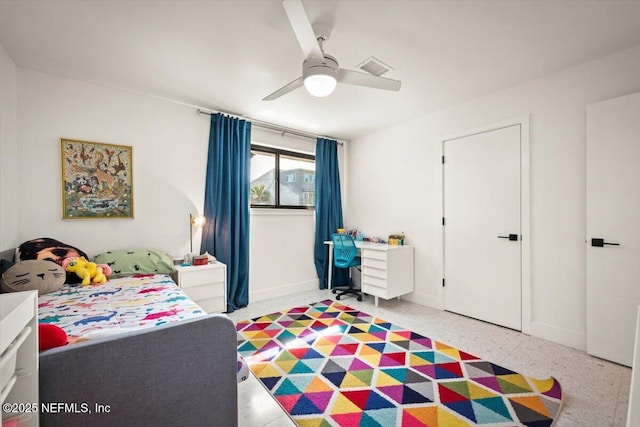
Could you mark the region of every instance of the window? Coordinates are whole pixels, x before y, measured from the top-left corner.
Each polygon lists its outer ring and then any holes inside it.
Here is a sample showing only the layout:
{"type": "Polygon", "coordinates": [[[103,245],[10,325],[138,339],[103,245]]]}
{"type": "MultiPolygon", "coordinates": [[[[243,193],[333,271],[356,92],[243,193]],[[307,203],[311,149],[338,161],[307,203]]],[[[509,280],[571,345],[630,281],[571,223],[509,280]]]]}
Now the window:
{"type": "Polygon", "coordinates": [[[252,145],[251,154],[251,207],[286,208],[294,208],[311,209],[315,207],[315,159],[313,155],[293,152],[267,147],[252,145]]]}

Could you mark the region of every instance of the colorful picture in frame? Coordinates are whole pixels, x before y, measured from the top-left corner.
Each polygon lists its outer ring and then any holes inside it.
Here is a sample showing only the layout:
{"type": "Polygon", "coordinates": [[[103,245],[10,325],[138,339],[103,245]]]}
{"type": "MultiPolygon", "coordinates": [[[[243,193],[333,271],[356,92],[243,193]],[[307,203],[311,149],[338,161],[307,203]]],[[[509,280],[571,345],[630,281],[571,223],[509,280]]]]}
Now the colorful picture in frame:
{"type": "Polygon", "coordinates": [[[62,181],[62,197],[63,219],[118,218],[133,218],[132,156],[132,147],[120,145],[64,139],[61,139],[62,181]]]}

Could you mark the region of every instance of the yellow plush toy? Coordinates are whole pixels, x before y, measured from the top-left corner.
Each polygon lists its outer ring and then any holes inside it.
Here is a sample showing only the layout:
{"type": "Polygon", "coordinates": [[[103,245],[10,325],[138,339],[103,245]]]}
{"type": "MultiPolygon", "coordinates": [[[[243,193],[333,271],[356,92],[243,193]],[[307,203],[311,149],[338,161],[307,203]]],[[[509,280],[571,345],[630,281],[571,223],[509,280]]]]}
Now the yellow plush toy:
{"type": "Polygon", "coordinates": [[[82,286],[86,286],[92,283],[104,283],[108,280],[106,276],[112,273],[111,268],[106,264],[96,264],[96,263],[88,261],[83,257],[64,258],[62,266],[68,272],[75,272],[77,276],[82,279],[82,286]]]}

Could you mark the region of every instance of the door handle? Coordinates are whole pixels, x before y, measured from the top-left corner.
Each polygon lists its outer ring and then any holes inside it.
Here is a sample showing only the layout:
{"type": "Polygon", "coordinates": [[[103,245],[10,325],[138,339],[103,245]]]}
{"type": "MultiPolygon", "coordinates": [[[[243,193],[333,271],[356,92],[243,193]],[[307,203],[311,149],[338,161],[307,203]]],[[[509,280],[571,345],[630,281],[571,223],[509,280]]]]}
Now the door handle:
{"type": "Polygon", "coordinates": [[[619,246],[620,246],[620,243],[615,243],[605,242],[604,239],[600,238],[592,238],[591,242],[591,246],[594,247],[604,247],[604,245],[619,246]]]}
{"type": "Polygon", "coordinates": [[[497,236],[498,238],[507,239],[511,241],[518,241],[518,235],[516,234],[510,234],[507,236],[497,236]]]}

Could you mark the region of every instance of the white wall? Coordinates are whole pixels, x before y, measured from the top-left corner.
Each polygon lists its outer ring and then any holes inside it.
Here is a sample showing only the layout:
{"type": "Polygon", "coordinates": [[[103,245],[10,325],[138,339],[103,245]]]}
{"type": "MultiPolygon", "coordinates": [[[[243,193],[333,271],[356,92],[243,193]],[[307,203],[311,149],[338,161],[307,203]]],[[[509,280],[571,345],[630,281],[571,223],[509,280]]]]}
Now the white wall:
{"type": "Polygon", "coordinates": [[[442,193],[441,138],[445,135],[524,114],[531,114],[530,146],[532,254],[531,259],[532,334],[581,349],[586,349],[585,220],[586,185],[585,180],[585,108],[587,104],[631,93],[640,89],[640,45],[630,49],[571,68],[376,132],[352,141],[348,162],[350,199],[347,214],[347,223],[359,226],[365,233],[386,236],[391,232],[405,231],[408,243],[416,245],[415,259],[416,291],[407,298],[424,305],[437,306],[437,287],[441,284],[442,256],[442,193]]]}
{"type": "Polygon", "coordinates": [[[16,66],[0,43],[0,251],[15,246],[18,241],[18,196],[19,188],[15,179],[18,168],[17,102],[17,76],[16,66]]]}
{"type": "MultiPolygon", "coordinates": [[[[313,261],[315,218],[313,210],[254,209],[251,212],[250,235],[250,290],[249,301],[253,302],[318,288],[318,281],[313,261]]],[[[254,126],[252,130],[252,141],[256,144],[276,147],[315,155],[315,141],[276,132],[264,130],[254,126]]]]}
{"type": "Polygon", "coordinates": [[[207,116],[198,115],[195,109],[157,99],[18,68],[18,82],[19,186],[19,241],[39,237],[51,237],[79,247],[91,255],[110,249],[144,247],[164,250],[174,256],[180,256],[188,251],[189,239],[189,213],[202,213],[209,124],[207,116]],[[62,220],[60,137],[133,146],[134,219],[106,219],[62,220]]]}
{"type": "MultiPolygon", "coordinates": [[[[83,249],[91,255],[110,249],[147,247],[165,250],[173,256],[181,257],[189,248],[189,213],[202,213],[210,116],[198,115],[195,108],[160,99],[113,89],[24,69],[18,69],[18,127],[20,136],[18,181],[20,190],[8,212],[15,213],[15,205],[21,206],[15,234],[2,248],[10,247],[22,241],[37,237],[53,237],[83,249]],[[62,220],[61,203],[60,137],[133,146],[134,220],[62,220]]],[[[315,288],[318,282],[313,263],[314,211],[282,211],[253,209],[251,213],[250,236],[250,302],[315,288]]],[[[315,141],[263,130],[254,125],[252,133],[255,142],[296,151],[315,153],[315,141]]],[[[196,229],[194,248],[199,248],[200,231],[196,229]]],[[[3,207],[9,199],[1,198],[3,207]]]]}

